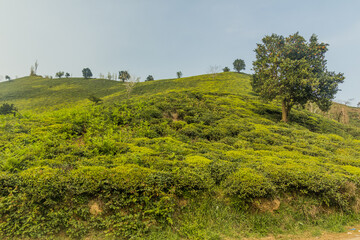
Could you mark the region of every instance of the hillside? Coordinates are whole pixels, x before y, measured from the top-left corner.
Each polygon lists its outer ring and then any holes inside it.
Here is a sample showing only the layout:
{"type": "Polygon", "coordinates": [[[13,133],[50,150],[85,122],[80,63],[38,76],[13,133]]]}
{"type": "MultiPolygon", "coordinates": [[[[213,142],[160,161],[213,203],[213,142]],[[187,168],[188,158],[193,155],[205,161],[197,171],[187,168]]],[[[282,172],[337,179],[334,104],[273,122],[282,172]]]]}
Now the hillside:
{"type": "MultiPolygon", "coordinates": [[[[60,109],[88,103],[88,97],[92,95],[110,101],[116,101],[123,100],[127,98],[126,90],[123,83],[117,81],[102,79],[64,78],[48,79],[50,78],[36,77],[26,77],[0,83],[0,103],[10,102],[16,105],[19,110],[46,111],[60,109]]],[[[235,93],[239,90],[244,94],[249,94],[251,90],[249,83],[248,76],[231,73],[224,75],[218,75],[223,81],[220,82],[207,75],[177,79],[164,80],[149,82],[143,82],[136,85],[131,95],[151,95],[157,93],[162,93],[171,90],[181,90],[188,89],[215,92],[228,92],[235,93]]]]}
{"type": "Polygon", "coordinates": [[[251,91],[250,77],[244,74],[222,73],[216,76],[204,75],[185,78],[139,83],[128,96],[122,83],[105,80],[24,78],[0,84],[0,100],[15,104],[21,110],[19,115],[0,116],[0,236],[9,238],[20,237],[41,238],[56,237],[108,239],[235,239],[323,230],[342,231],[344,225],[360,220],[359,210],[360,164],[360,129],[350,125],[345,125],[301,109],[293,109],[289,124],[279,122],[282,110],[278,105],[261,102],[251,91]],[[90,94],[104,99],[102,104],[95,105],[87,99],[90,94]]]}

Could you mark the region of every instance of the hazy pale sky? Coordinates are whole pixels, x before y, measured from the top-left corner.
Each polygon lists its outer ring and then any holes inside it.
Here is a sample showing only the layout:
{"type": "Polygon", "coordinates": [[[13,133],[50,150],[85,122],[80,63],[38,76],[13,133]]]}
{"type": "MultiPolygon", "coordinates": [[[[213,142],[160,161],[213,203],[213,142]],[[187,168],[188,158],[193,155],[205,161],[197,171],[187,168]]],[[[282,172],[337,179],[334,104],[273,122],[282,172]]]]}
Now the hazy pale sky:
{"type": "Polygon", "coordinates": [[[251,73],[252,63],[255,58],[254,49],[264,36],[274,33],[287,36],[298,31],[307,39],[314,33],[318,35],[320,41],[330,44],[327,56],[329,70],[345,73],[346,80],[337,96],[338,100],[347,100],[354,98],[353,105],[360,101],[360,83],[357,70],[360,53],[360,1],[355,0],[238,0],[22,0],[0,0],[0,76],[8,75],[13,78],[28,75],[31,67],[37,59],[39,65],[37,74],[54,76],[57,71],[69,72],[74,76],[81,76],[81,70],[85,67],[89,67],[97,78],[100,72],[106,76],[108,72],[115,73],[121,70],[126,70],[144,80],[148,75],[153,75],[155,79],[176,78],[176,71],[182,71],[184,77],[208,73],[210,66],[232,67],[233,61],[237,58],[245,59],[247,73],[251,73]]]}

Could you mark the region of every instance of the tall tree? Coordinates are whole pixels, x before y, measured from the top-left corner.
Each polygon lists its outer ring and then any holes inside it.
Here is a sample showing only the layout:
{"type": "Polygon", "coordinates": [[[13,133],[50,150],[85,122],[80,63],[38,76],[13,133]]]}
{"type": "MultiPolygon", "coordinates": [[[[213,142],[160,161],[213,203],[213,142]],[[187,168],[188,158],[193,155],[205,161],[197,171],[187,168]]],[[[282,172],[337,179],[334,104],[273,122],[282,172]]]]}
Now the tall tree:
{"type": "Polygon", "coordinates": [[[93,75],[90,69],[88,68],[84,68],[82,71],[83,77],[86,79],[91,78],[93,75]]]}
{"type": "Polygon", "coordinates": [[[240,70],[245,70],[246,65],[245,64],[244,60],[240,59],[236,59],[233,63],[234,70],[238,72],[239,73],[242,71],[240,70]]]}
{"type": "Polygon", "coordinates": [[[37,74],[37,70],[39,65],[37,59],[34,65],[34,70],[35,74],[37,74]]]}
{"type": "Polygon", "coordinates": [[[57,72],[55,76],[59,78],[62,78],[60,77],[64,76],[64,72],[62,71],[58,71],[60,72],[57,72]]]}
{"type": "Polygon", "coordinates": [[[337,73],[328,71],[326,66],[327,62],[325,58],[325,54],[328,49],[328,44],[323,43],[319,43],[316,35],[312,35],[308,43],[302,36],[297,33],[285,38],[282,36],[274,34],[264,37],[261,44],[257,44],[257,48],[255,49],[256,59],[253,63],[254,74],[252,81],[253,90],[259,94],[264,99],[270,101],[276,99],[280,100],[282,104],[282,121],[287,122],[289,113],[294,105],[304,105],[309,101],[317,104],[322,111],[327,111],[330,107],[333,99],[338,90],[338,84],[344,82],[344,77],[342,73],[337,73]]]}
{"type": "Polygon", "coordinates": [[[152,75],[148,75],[148,76],[145,81],[154,81],[154,79],[152,75]]]}
{"type": "Polygon", "coordinates": [[[183,72],[179,71],[176,73],[178,78],[181,78],[183,74],[181,73],[183,72]]]}
{"type": "Polygon", "coordinates": [[[129,78],[130,80],[130,73],[129,75],[128,71],[119,71],[119,79],[123,81],[121,82],[124,82],[128,80],[129,78]]]}
{"type": "Polygon", "coordinates": [[[209,69],[208,73],[212,75],[213,80],[215,80],[216,75],[220,72],[221,67],[217,65],[211,65],[209,68],[209,69]]]}
{"type": "Polygon", "coordinates": [[[135,87],[138,82],[140,81],[140,77],[132,76],[131,75],[126,83],[125,81],[125,86],[128,98],[129,98],[131,93],[135,87]]]}

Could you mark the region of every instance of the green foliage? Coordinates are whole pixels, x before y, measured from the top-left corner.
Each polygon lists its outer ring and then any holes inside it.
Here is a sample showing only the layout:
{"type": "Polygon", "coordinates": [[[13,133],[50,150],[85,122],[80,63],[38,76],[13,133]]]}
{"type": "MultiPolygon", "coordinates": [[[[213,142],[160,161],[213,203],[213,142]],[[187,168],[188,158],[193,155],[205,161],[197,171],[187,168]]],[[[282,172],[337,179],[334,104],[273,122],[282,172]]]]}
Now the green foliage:
{"type": "Polygon", "coordinates": [[[55,76],[59,78],[62,78],[60,77],[64,76],[64,72],[62,71],[58,71],[60,72],[57,72],[55,76]]]}
{"type": "Polygon", "coordinates": [[[223,70],[223,72],[230,72],[230,68],[226,67],[224,67],[223,70]]]}
{"type": "Polygon", "coordinates": [[[148,76],[145,81],[154,81],[154,79],[152,75],[148,75],[148,76]]]}
{"type": "Polygon", "coordinates": [[[177,78],[181,78],[183,74],[181,73],[183,72],[179,71],[175,74],[177,74],[177,78]]]}
{"type": "Polygon", "coordinates": [[[91,78],[93,75],[90,69],[88,68],[84,68],[82,71],[83,77],[86,79],[91,78]]]}
{"type": "Polygon", "coordinates": [[[52,238],[56,233],[60,237],[81,238],[100,238],[118,239],[143,238],[148,239],[189,238],[193,239],[262,236],[303,229],[307,226],[325,226],[326,221],[335,228],[337,219],[323,216],[328,209],[341,213],[340,222],[348,219],[357,202],[360,179],[360,149],[359,130],[294,107],[291,124],[278,123],[281,112],[281,106],[261,102],[250,90],[250,77],[244,74],[230,73],[219,73],[215,82],[210,74],[187,78],[139,83],[134,89],[132,97],[127,99],[120,82],[95,79],[45,79],[37,77],[16,80],[3,83],[4,88],[0,88],[0,97],[13,98],[16,105],[29,99],[44,99],[43,112],[36,110],[42,105],[41,101],[29,103],[19,115],[0,115],[0,239],[52,238]],[[260,213],[259,202],[281,200],[280,208],[272,213],[260,213]],[[103,100],[103,104],[91,104],[87,99],[95,87],[99,90],[95,94],[103,100]],[[68,101],[67,108],[55,111],[46,104],[52,104],[60,109],[60,101],[68,101]],[[312,217],[310,209],[315,205],[325,212],[312,217]]]}
{"type": "Polygon", "coordinates": [[[251,199],[264,197],[271,196],[273,193],[275,188],[268,179],[254,170],[249,168],[242,168],[237,171],[231,174],[226,180],[223,184],[223,188],[225,189],[225,193],[231,197],[238,199],[242,201],[251,201],[251,199]]]}
{"type": "Polygon", "coordinates": [[[270,101],[278,98],[282,103],[282,121],[287,122],[289,113],[293,106],[297,104],[304,106],[308,101],[316,103],[322,111],[328,110],[331,105],[331,101],[338,91],[338,84],[343,82],[344,78],[342,73],[336,74],[327,70],[325,56],[328,44],[323,43],[319,43],[317,38],[314,34],[307,43],[302,36],[297,33],[286,38],[275,34],[269,36],[265,36],[255,50],[256,54],[256,60],[253,64],[255,73],[252,82],[253,89],[264,99],[270,101]]]}
{"type": "Polygon", "coordinates": [[[90,95],[88,99],[96,104],[99,104],[102,100],[102,99],[93,95],[90,95]]]}
{"type": "Polygon", "coordinates": [[[239,73],[243,70],[245,70],[245,65],[246,67],[244,60],[240,59],[236,59],[233,63],[233,67],[235,71],[239,73]]]}
{"type": "Polygon", "coordinates": [[[118,76],[121,81],[122,79],[122,82],[124,82],[130,79],[130,73],[129,75],[128,71],[119,71],[119,76],[118,76]]]}
{"type": "Polygon", "coordinates": [[[16,107],[12,104],[5,103],[0,106],[0,115],[1,115],[13,114],[15,117],[16,112],[18,111],[16,107]]]}

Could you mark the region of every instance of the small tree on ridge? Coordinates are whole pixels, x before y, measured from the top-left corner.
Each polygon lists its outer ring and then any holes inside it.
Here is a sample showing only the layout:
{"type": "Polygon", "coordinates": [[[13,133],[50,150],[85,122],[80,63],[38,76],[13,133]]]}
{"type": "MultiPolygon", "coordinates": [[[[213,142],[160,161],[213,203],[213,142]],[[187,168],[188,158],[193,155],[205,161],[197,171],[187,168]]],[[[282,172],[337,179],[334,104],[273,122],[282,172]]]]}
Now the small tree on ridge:
{"type": "Polygon", "coordinates": [[[234,69],[236,71],[239,73],[242,71],[240,70],[245,70],[245,64],[244,60],[240,59],[236,59],[233,63],[234,69]]]}
{"type": "Polygon", "coordinates": [[[183,74],[181,73],[183,72],[179,71],[175,74],[177,74],[177,78],[181,78],[183,74]]]}
{"type": "Polygon", "coordinates": [[[121,82],[124,82],[128,80],[129,78],[130,80],[130,73],[129,75],[128,71],[119,71],[119,79],[123,81],[121,82]]]}
{"type": "Polygon", "coordinates": [[[55,76],[59,78],[62,78],[60,77],[64,76],[64,72],[62,71],[58,71],[60,72],[57,72],[55,76]]]}
{"type": "Polygon", "coordinates": [[[82,71],[83,77],[86,79],[91,78],[93,75],[90,69],[88,68],[84,68],[82,71]]]}
{"type": "Polygon", "coordinates": [[[145,81],[154,81],[154,79],[152,75],[149,75],[146,79],[145,81]]]}

